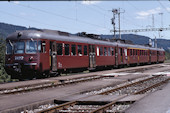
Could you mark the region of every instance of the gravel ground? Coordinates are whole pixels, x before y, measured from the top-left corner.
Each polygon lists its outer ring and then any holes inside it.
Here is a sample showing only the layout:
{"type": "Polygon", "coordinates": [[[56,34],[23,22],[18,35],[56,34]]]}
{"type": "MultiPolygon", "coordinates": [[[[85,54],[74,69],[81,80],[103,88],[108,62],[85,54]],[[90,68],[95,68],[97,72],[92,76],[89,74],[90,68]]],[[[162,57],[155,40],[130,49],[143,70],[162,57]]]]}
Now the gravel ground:
{"type": "Polygon", "coordinates": [[[170,113],[170,96],[169,98],[170,90],[170,82],[161,90],[159,90],[153,93],[149,94],[149,95],[144,97],[143,99],[136,102],[128,109],[127,109],[125,113],[170,113]]]}

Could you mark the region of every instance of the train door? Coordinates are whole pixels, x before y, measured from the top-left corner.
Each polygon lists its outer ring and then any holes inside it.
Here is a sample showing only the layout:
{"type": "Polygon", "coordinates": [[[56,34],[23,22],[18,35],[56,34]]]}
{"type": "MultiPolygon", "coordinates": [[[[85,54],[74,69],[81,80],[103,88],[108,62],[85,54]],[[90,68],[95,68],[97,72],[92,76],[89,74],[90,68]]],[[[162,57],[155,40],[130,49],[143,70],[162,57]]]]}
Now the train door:
{"type": "Polygon", "coordinates": [[[95,49],[95,45],[89,45],[89,67],[91,68],[95,68],[96,66],[96,56],[95,49]]]}
{"type": "Polygon", "coordinates": [[[52,71],[57,71],[57,56],[56,58],[57,54],[56,42],[50,42],[51,52],[51,67],[52,71]]]}
{"type": "Polygon", "coordinates": [[[127,53],[127,48],[124,49],[124,55],[125,53],[124,57],[125,55],[125,63],[129,63],[127,61],[128,54],[127,53]]]}
{"type": "Polygon", "coordinates": [[[123,48],[120,48],[120,54],[121,58],[120,56],[121,60],[121,63],[123,63],[123,48]]]}
{"type": "Polygon", "coordinates": [[[115,50],[115,65],[118,66],[118,47],[116,45],[115,50]]]}

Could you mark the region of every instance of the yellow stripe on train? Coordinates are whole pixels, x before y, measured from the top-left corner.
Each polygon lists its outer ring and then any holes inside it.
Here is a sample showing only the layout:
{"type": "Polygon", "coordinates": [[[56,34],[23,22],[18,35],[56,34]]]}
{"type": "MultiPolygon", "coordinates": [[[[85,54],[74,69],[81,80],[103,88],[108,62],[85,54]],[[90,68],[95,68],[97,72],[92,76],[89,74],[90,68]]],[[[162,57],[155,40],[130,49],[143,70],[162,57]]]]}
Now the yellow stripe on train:
{"type": "Polygon", "coordinates": [[[137,48],[133,48],[130,47],[126,49],[132,49],[143,50],[148,50],[150,49],[145,49],[137,48]]]}

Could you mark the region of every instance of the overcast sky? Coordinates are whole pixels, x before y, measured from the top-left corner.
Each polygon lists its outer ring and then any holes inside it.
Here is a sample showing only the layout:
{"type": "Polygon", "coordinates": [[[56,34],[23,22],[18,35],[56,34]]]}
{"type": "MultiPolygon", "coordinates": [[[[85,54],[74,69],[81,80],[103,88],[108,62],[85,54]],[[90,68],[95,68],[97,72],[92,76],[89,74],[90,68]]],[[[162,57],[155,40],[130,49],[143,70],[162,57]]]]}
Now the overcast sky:
{"type": "MultiPolygon", "coordinates": [[[[28,27],[33,27],[45,29],[50,29],[64,31],[72,33],[83,32],[98,34],[114,34],[110,30],[114,29],[111,23],[111,19],[113,16],[112,9],[116,9],[120,8],[121,12],[121,29],[125,30],[136,29],[144,29],[153,27],[153,22],[155,28],[166,27],[170,28],[170,4],[169,0],[165,1],[159,0],[161,1],[56,1],[36,2],[34,1],[28,2],[21,1],[23,2],[14,1],[16,2],[0,2],[0,22],[1,22],[28,27]],[[154,22],[153,19],[152,15],[154,15],[154,22]],[[160,12],[162,14],[162,20],[160,12]]],[[[132,33],[136,34],[148,36],[151,38],[158,37],[156,38],[162,37],[160,38],[170,39],[170,31],[165,31],[160,33],[160,36],[158,30],[153,32],[144,32],[132,33]]],[[[116,16],[116,27],[118,30],[118,19],[116,16]]]]}

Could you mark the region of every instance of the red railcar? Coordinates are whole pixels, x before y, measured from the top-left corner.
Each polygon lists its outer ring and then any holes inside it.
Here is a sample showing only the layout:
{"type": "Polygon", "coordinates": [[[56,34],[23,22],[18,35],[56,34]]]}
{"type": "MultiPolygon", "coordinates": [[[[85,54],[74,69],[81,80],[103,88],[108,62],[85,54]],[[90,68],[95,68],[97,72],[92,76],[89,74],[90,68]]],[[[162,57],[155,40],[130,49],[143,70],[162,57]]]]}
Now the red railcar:
{"type": "Polygon", "coordinates": [[[14,78],[29,78],[46,76],[52,73],[58,73],[72,71],[92,70],[97,68],[114,67],[135,64],[142,64],[146,63],[146,64],[158,62],[163,62],[165,55],[163,49],[153,48],[137,45],[132,45],[123,43],[113,42],[95,39],[90,38],[71,35],[67,33],[58,31],[48,30],[27,30],[23,31],[18,31],[14,33],[7,37],[6,41],[7,45],[6,53],[5,68],[8,74],[9,74],[14,78]]]}

